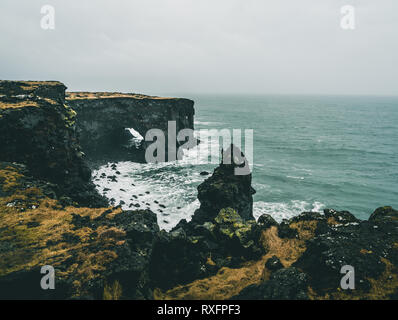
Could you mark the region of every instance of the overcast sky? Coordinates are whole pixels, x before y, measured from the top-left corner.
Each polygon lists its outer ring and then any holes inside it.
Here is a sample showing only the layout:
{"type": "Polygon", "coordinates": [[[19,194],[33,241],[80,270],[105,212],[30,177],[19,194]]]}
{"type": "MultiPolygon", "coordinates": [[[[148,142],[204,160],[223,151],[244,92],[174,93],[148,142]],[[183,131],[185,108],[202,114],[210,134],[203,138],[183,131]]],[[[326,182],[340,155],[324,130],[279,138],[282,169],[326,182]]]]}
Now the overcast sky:
{"type": "Polygon", "coordinates": [[[91,90],[137,92],[152,94],[183,93],[248,93],[359,94],[398,95],[398,0],[111,0],[0,0],[0,79],[61,80],[72,90],[91,90]],[[356,30],[344,30],[340,27],[341,7],[348,4],[356,7],[356,30]],[[55,7],[55,30],[43,30],[40,25],[42,6],[48,4],[55,7]]]}

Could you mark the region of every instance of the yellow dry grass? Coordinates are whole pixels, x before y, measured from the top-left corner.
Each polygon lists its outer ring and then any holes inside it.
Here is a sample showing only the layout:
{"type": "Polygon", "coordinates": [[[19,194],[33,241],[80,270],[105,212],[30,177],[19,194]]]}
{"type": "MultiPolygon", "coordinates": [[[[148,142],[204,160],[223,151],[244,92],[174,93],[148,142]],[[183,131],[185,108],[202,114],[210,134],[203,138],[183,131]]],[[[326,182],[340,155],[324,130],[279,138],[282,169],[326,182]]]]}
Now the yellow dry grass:
{"type": "MultiPolygon", "coordinates": [[[[19,183],[24,176],[15,167],[7,166],[0,170],[0,187],[10,195],[0,198],[0,244],[4,246],[0,253],[0,276],[22,270],[26,270],[45,265],[51,265],[55,267],[64,266],[66,260],[71,259],[73,263],[67,264],[67,268],[57,271],[57,277],[66,278],[72,275],[76,279],[74,283],[76,294],[81,294],[84,289],[84,284],[91,280],[101,276],[101,272],[107,268],[108,264],[117,258],[115,248],[125,243],[125,232],[115,227],[101,226],[97,228],[87,227],[76,227],[73,223],[73,214],[91,219],[99,217],[105,211],[113,208],[84,208],[70,207],[62,208],[57,201],[44,196],[40,188],[30,186],[26,187],[19,183]]],[[[121,208],[112,212],[112,218],[121,212],[121,208]]]]}
{"type": "Polygon", "coordinates": [[[7,102],[1,102],[0,100],[0,109],[18,109],[28,107],[39,107],[39,105],[37,102],[29,100],[23,100],[25,101],[7,102]]]}
{"type": "Polygon", "coordinates": [[[41,86],[57,86],[62,85],[62,83],[57,81],[19,81],[23,90],[30,91],[34,90],[41,86]]]}
{"type": "Polygon", "coordinates": [[[69,100],[80,100],[87,99],[85,100],[100,99],[125,98],[136,99],[140,100],[144,99],[163,100],[170,99],[174,99],[176,98],[161,97],[144,95],[142,94],[125,93],[111,92],[68,92],[66,95],[66,99],[69,100]]]}
{"type": "Polygon", "coordinates": [[[278,236],[278,230],[275,225],[264,231],[260,240],[267,252],[260,260],[245,263],[242,267],[233,269],[225,267],[221,268],[216,275],[203,279],[197,280],[185,285],[181,285],[164,292],[159,289],[155,289],[154,294],[154,298],[160,300],[191,300],[196,299],[201,300],[228,299],[236,295],[247,286],[260,283],[265,280],[269,279],[270,273],[265,266],[266,261],[273,256],[277,256],[285,267],[289,267],[293,263],[300,257],[305,250],[305,241],[313,237],[317,222],[315,221],[302,221],[304,222],[292,223],[290,226],[298,231],[299,237],[296,239],[283,239],[278,236]]]}
{"type": "Polygon", "coordinates": [[[107,284],[106,283],[104,287],[103,300],[118,300],[121,298],[122,294],[122,287],[118,280],[114,281],[112,285],[107,284]]]}

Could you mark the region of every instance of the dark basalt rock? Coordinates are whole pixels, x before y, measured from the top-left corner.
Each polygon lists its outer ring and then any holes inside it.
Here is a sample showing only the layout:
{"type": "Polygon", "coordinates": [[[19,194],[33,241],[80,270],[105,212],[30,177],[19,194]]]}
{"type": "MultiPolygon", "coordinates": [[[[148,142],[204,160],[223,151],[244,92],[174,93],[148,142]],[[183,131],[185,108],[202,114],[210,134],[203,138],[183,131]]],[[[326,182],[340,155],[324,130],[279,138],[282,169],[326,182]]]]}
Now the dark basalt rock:
{"type": "Polygon", "coordinates": [[[307,275],[301,272],[295,268],[291,267],[291,268],[280,269],[271,275],[270,280],[264,282],[258,285],[252,285],[242,290],[240,294],[232,298],[234,300],[304,300],[308,299],[307,290],[307,284],[308,282],[307,275]]]}
{"type": "Polygon", "coordinates": [[[72,198],[81,205],[91,207],[107,205],[107,201],[95,191],[95,187],[91,180],[91,172],[83,158],[84,154],[81,150],[75,128],[75,112],[65,104],[65,86],[58,82],[30,82],[0,81],[0,92],[2,96],[0,100],[0,161],[16,162],[26,164],[31,174],[39,178],[47,180],[58,185],[58,191],[72,198]]]}
{"type": "MultiPolygon", "coordinates": [[[[132,142],[133,136],[125,129],[133,128],[144,137],[149,129],[161,129],[164,133],[168,142],[168,121],[175,121],[177,134],[181,129],[193,129],[194,105],[193,100],[178,98],[166,98],[124,93],[84,92],[67,92],[67,103],[77,112],[76,121],[76,129],[80,137],[81,146],[91,161],[123,161],[127,160],[139,162],[145,162],[145,149],[151,143],[143,141],[139,146],[132,142]]],[[[176,141],[177,146],[182,145],[186,141],[176,141]]],[[[116,171],[116,166],[111,167],[116,171]]]]}
{"type": "Polygon", "coordinates": [[[343,224],[352,223],[357,223],[361,221],[354,216],[354,215],[347,211],[338,211],[331,209],[325,209],[324,212],[324,214],[327,219],[331,218],[335,220],[337,224],[338,223],[345,223],[343,224]]]}
{"type": "Polygon", "coordinates": [[[204,277],[208,275],[205,265],[209,247],[206,242],[195,239],[187,236],[183,228],[179,228],[169,233],[162,231],[160,234],[159,239],[155,244],[153,250],[153,254],[150,267],[150,276],[155,286],[165,290],[178,284],[187,283],[195,279],[204,277]]]}
{"type": "Polygon", "coordinates": [[[367,221],[360,221],[347,212],[340,212],[329,210],[325,212],[325,219],[333,219],[318,225],[315,237],[306,242],[307,249],[294,265],[304,271],[309,277],[310,286],[315,290],[323,294],[337,290],[340,286],[341,275],[340,270],[345,264],[355,267],[356,290],[366,293],[371,288],[368,279],[378,279],[386,270],[386,262],[391,263],[396,267],[398,263],[397,249],[394,244],[398,242],[398,222],[395,218],[395,211],[391,208],[378,208],[367,221]]]}
{"type": "Polygon", "coordinates": [[[267,214],[263,214],[258,218],[257,223],[260,226],[264,229],[266,229],[272,226],[277,226],[278,224],[271,216],[267,214]]]}
{"type": "Polygon", "coordinates": [[[151,281],[149,277],[149,268],[150,262],[153,256],[153,248],[154,244],[158,238],[159,230],[157,222],[157,218],[155,214],[149,210],[139,210],[137,211],[126,211],[116,216],[111,223],[116,227],[120,228],[126,232],[126,244],[117,250],[118,257],[104,274],[108,281],[116,280],[120,282],[123,289],[123,296],[134,299],[152,299],[151,281]]]}
{"type": "Polygon", "coordinates": [[[206,222],[202,224],[187,223],[184,219],[169,233],[163,232],[159,242],[155,243],[153,258],[151,265],[151,277],[159,288],[168,289],[179,284],[183,284],[215,274],[222,267],[237,267],[247,261],[260,258],[265,251],[259,243],[260,233],[254,220],[244,221],[233,208],[221,209],[214,222],[206,222]]]}
{"type": "Polygon", "coordinates": [[[202,223],[208,221],[213,221],[221,209],[226,208],[232,208],[236,210],[243,220],[253,220],[253,200],[252,196],[255,192],[251,185],[251,174],[249,170],[243,175],[238,175],[236,170],[243,167],[248,168],[247,161],[241,151],[233,145],[223,153],[222,162],[214,171],[213,175],[200,184],[198,188],[198,198],[201,204],[200,208],[196,211],[192,219],[192,223],[202,223]]]}
{"type": "Polygon", "coordinates": [[[56,81],[14,81],[0,80],[0,96],[15,97],[21,99],[38,96],[42,97],[46,97],[55,100],[61,99],[61,100],[65,99],[65,92],[66,86],[60,82],[56,81]]]}
{"type": "Polygon", "coordinates": [[[283,268],[283,266],[278,257],[274,256],[272,256],[272,257],[268,259],[265,265],[267,269],[271,271],[272,272],[276,271],[282,268],[283,268]]]}
{"type": "Polygon", "coordinates": [[[181,226],[191,234],[197,232],[207,239],[213,239],[214,245],[211,252],[212,261],[219,272],[210,274],[205,281],[195,279],[190,283],[173,288],[160,297],[167,298],[173,297],[184,298],[184,291],[188,297],[196,294],[202,298],[211,298],[214,294],[223,299],[311,299],[393,299],[397,298],[398,278],[398,223],[396,219],[396,210],[385,207],[377,209],[368,222],[359,220],[347,211],[325,210],[324,214],[313,212],[307,212],[278,224],[268,216],[261,217],[258,223],[244,222],[244,226],[256,246],[262,244],[265,250],[260,255],[272,253],[265,263],[262,273],[258,273],[259,257],[245,255],[246,264],[237,258],[237,248],[244,247],[246,241],[235,241],[246,237],[234,237],[241,227],[237,213],[230,209],[223,209],[213,221],[202,225],[183,222],[181,226]],[[237,274],[246,273],[248,265],[252,273],[257,273],[257,277],[237,294],[235,288],[225,289],[224,282],[236,284],[235,271],[227,274],[220,270],[221,265],[235,269],[237,274]],[[340,283],[342,277],[341,268],[346,265],[354,266],[355,272],[355,290],[342,290],[340,283]],[[228,262],[223,254],[232,255],[232,259],[228,262]],[[233,243],[234,251],[229,247],[233,243]],[[262,280],[270,275],[269,280],[262,280]]]}
{"type": "MultiPolygon", "coordinates": [[[[156,285],[163,289],[167,289],[178,284],[182,284],[211,275],[224,266],[235,267],[246,261],[259,258],[264,252],[263,247],[259,244],[259,240],[263,226],[257,224],[252,215],[252,195],[254,191],[251,186],[251,174],[243,175],[235,175],[234,169],[240,166],[234,163],[228,164],[222,163],[207,180],[198,187],[199,200],[201,201],[201,207],[197,210],[189,223],[184,220],[180,221],[170,233],[163,233],[159,242],[154,245],[154,259],[151,266],[151,273],[156,285]]],[[[224,154],[224,159],[230,156],[233,145],[224,154]]],[[[271,224],[276,222],[264,217],[262,220],[264,224],[268,222],[271,224]]]]}
{"type": "Polygon", "coordinates": [[[389,206],[385,206],[377,209],[374,212],[369,218],[369,221],[374,222],[381,222],[398,221],[398,211],[389,206]]]}
{"type": "Polygon", "coordinates": [[[290,226],[288,223],[284,222],[278,226],[278,236],[281,238],[297,238],[298,234],[297,230],[295,229],[290,228],[290,226]]]}

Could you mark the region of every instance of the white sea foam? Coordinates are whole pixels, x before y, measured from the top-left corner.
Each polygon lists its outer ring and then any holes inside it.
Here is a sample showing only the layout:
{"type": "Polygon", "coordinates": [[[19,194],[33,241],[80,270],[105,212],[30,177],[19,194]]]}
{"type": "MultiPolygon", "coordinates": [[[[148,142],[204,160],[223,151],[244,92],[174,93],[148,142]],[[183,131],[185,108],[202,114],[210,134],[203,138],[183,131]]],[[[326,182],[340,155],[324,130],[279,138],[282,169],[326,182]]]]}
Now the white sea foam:
{"type": "Polygon", "coordinates": [[[213,149],[209,149],[211,141],[203,140],[203,142],[196,147],[190,150],[184,150],[184,156],[182,160],[178,161],[168,162],[153,164],[142,164],[131,162],[121,162],[117,163],[116,170],[113,170],[110,163],[101,167],[97,170],[93,172],[93,179],[99,192],[107,197],[108,200],[114,199],[114,206],[122,202],[121,206],[124,210],[145,209],[149,209],[157,214],[158,222],[161,229],[170,230],[182,219],[190,220],[194,212],[200,205],[197,199],[197,186],[207,177],[200,175],[202,165],[206,165],[207,170],[209,153],[213,149]],[[108,178],[100,178],[104,173],[106,177],[111,176],[116,176],[116,182],[108,178]],[[117,170],[121,174],[116,174],[117,170]]]}
{"type": "Polygon", "coordinates": [[[169,230],[177,224],[182,219],[190,220],[195,210],[199,207],[199,203],[196,197],[196,190],[195,186],[201,182],[204,178],[198,174],[192,174],[189,179],[183,174],[165,171],[160,168],[152,170],[146,165],[138,166],[137,164],[129,162],[122,162],[117,164],[117,170],[122,174],[118,175],[109,167],[104,166],[94,172],[94,179],[100,177],[103,172],[109,177],[115,175],[118,182],[112,181],[106,178],[95,181],[98,191],[106,196],[109,200],[114,199],[114,206],[121,203],[123,210],[145,209],[149,209],[157,214],[158,219],[158,223],[161,229],[169,230]]]}
{"type": "Polygon", "coordinates": [[[287,175],[289,176],[286,176],[287,178],[299,180],[303,180],[306,178],[304,177],[291,176],[287,175]]]}
{"type": "Polygon", "coordinates": [[[311,203],[304,201],[294,200],[287,203],[273,202],[266,202],[260,201],[254,202],[253,207],[253,214],[257,220],[261,215],[266,214],[272,216],[277,222],[281,222],[284,219],[289,219],[300,214],[305,211],[315,212],[319,212],[326,206],[319,202],[315,202],[311,203]]]}

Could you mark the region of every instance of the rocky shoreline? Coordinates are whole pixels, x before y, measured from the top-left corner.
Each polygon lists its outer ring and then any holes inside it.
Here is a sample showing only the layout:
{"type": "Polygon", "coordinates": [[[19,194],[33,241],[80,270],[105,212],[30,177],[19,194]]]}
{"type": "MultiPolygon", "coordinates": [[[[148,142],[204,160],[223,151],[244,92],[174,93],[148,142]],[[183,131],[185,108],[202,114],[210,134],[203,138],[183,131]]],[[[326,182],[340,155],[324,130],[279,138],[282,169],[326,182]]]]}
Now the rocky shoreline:
{"type": "MultiPolygon", "coordinates": [[[[218,166],[198,188],[198,198],[201,204],[190,222],[183,220],[169,232],[159,230],[156,215],[149,210],[124,211],[119,207],[113,207],[95,190],[84,146],[98,145],[94,140],[106,140],[98,132],[106,132],[108,138],[118,136],[123,140],[122,130],[130,125],[143,131],[153,125],[163,126],[169,121],[177,121],[179,128],[193,128],[193,102],[186,99],[167,99],[137,95],[98,93],[65,94],[66,87],[61,82],[0,81],[0,299],[303,299],[398,299],[398,212],[390,207],[379,208],[366,220],[360,220],[348,212],[328,209],[321,213],[307,212],[279,224],[266,214],[254,221],[251,176],[234,176],[235,163],[218,166]],[[56,290],[42,290],[40,286],[40,267],[47,265],[55,267],[56,290]],[[355,268],[355,289],[341,289],[340,282],[343,276],[341,269],[345,264],[355,268]],[[116,133],[109,129],[118,122],[116,133]],[[90,113],[96,126],[90,127],[90,113]],[[90,108],[103,110],[95,114],[90,108]],[[127,123],[120,123],[120,118],[126,118],[127,123]]],[[[88,154],[101,155],[94,147],[88,154]]],[[[230,156],[231,149],[224,151],[224,156],[230,156]]]]}

